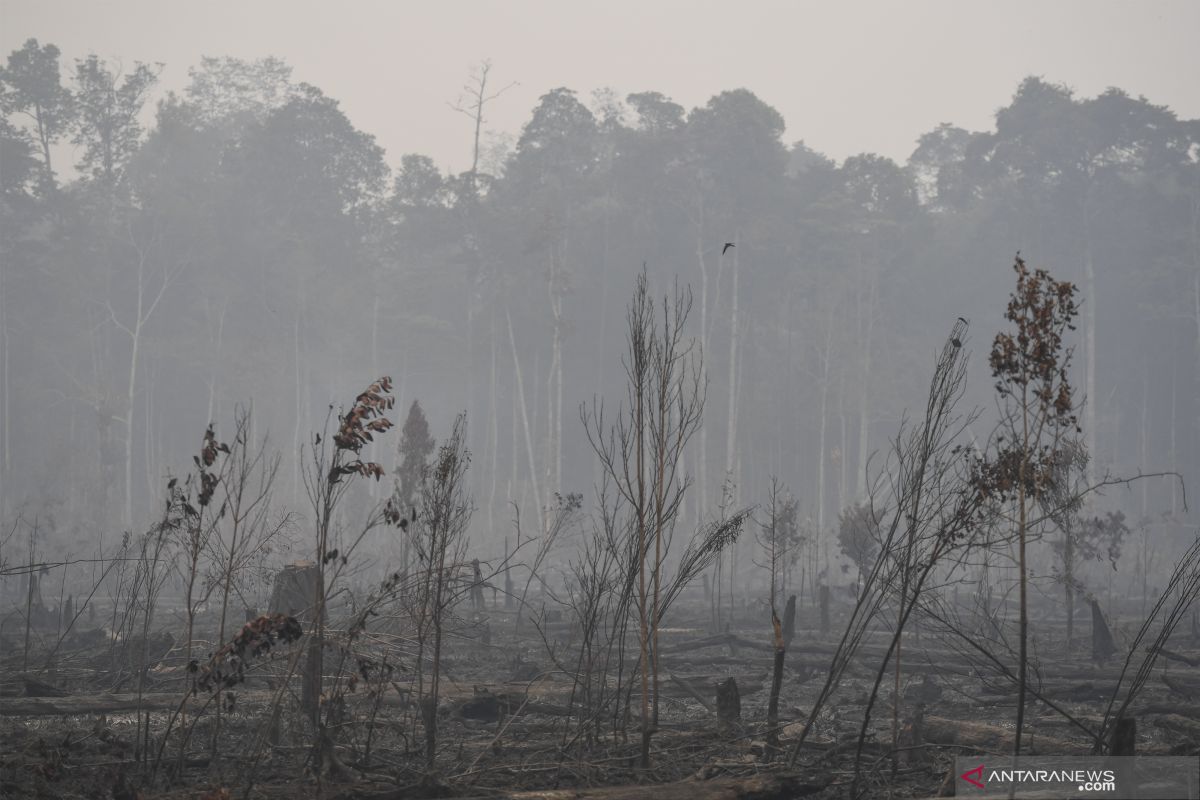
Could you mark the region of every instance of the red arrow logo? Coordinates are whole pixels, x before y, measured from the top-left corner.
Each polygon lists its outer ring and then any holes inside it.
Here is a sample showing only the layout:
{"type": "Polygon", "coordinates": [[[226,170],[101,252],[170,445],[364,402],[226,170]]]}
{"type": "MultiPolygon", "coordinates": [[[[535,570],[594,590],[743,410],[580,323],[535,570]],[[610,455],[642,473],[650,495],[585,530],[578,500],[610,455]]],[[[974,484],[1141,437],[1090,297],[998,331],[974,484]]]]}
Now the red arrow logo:
{"type": "Polygon", "coordinates": [[[981,765],[962,774],[960,777],[964,780],[979,788],[985,788],[985,785],[981,781],[969,776],[975,775],[982,780],[983,776],[984,765],[981,765]]]}

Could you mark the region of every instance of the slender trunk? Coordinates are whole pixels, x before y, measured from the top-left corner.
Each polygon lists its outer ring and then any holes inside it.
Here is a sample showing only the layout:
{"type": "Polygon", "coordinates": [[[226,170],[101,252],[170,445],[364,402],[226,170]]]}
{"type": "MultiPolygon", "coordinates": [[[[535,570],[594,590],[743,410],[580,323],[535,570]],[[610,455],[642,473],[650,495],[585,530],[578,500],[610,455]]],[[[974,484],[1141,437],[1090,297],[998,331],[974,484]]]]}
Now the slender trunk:
{"type": "Polygon", "coordinates": [[[294,462],[293,483],[293,501],[297,500],[300,496],[302,461],[301,450],[302,396],[300,326],[300,308],[298,303],[293,326],[294,389],[295,406],[292,450],[294,462]]]}
{"type": "Polygon", "coordinates": [[[157,474],[154,447],[155,440],[154,431],[153,398],[155,380],[153,362],[147,366],[145,384],[143,456],[144,471],[147,482],[148,496],[153,496],[157,488],[156,484],[157,474]]]}
{"type": "Polygon", "coordinates": [[[1065,597],[1067,616],[1067,633],[1066,648],[1069,659],[1072,649],[1074,622],[1074,592],[1073,587],[1074,575],[1073,571],[1074,563],[1074,543],[1071,529],[1063,530],[1064,543],[1063,554],[1065,585],[1065,597]]]}
{"type": "MultiPolygon", "coordinates": [[[[371,361],[371,375],[373,379],[383,374],[379,368],[378,347],[378,324],[381,296],[379,292],[375,292],[373,298],[370,327],[371,331],[370,357],[371,361]]],[[[372,498],[378,498],[383,486],[382,481],[368,481],[368,492],[372,498]]],[[[375,442],[369,445],[372,451],[371,460],[377,462],[381,459],[377,456],[378,447],[375,442]]],[[[468,391],[468,398],[474,397],[472,393],[468,391]]],[[[468,337],[471,330],[468,326],[468,337]]]]}
{"type": "MultiPolygon", "coordinates": [[[[1171,470],[1177,473],[1177,451],[1176,447],[1177,441],[1177,370],[1172,370],[1171,393],[1171,416],[1169,449],[1171,470]]],[[[1170,480],[1170,510],[1173,519],[1177,512],[1177,491],[1178,481],[1170,480]]]]}
{"type": "Polygon", "coordinates": [[[491,314],[490,357],[488,437],[490,456],[490,480],[487,516],[489,533],[495,532],[494,515],[497,491],[498,467],[498,415],[496,319],[495,321],[494,303],[491,314]]]}
{"type": "Polygon", "coordinates": [[[124,489],[123,522],[127,528],[132,528],[132,465],[133,443],[133,423],[134,403],[138,362],[140,350],[140,326],[136,326],[134,330],[130,362],[129,376],[126,399],[124,465],[124,489]]]}
{"type": "MultiPolygon", "coordinates": [[[[843,409],[839,414],[839,451],[838,500],[837,509],[843,509],[847,504],[846,494],[847,488],[847,465],[848,461],[847,452],[847,418],[843,409]]],[[[842,385],[839,397],[844,398],[844,387],[842,385]]]]}
{"type": "Polygon", "coordinates": [[[549,482],[553,485],[546,488],[557,492],[561,487],[562,451],[562,406],[563,384],[562,332],[563,327],[562,312],[562,298],[555,296],[552,302],[554,321],[554,331],[552,341],[552,361],[549,373],[548,414],[551,457],[548,461],[549,482]]]}
{"type": "Polygon", "coordinates": [[[10,409],[11,401],[9,371],[10,356],[5,279],[7,258],[0,258],[0,440],[2,440],[2,454],[0,454],[0,521],[7,520],[7,493],[6,489],[11,469],[11,442],[10,409]]]}
{"type": "Polygon", "coordinates": [[[645,362],[648,357],[644,341],[640,344],[635,341],[634,347],[643,349],[632,354],[635,385],[634,389],[635,417],[634,427],[636,462],[638,559],[639,573],[638,593],[639,599],[639,624],[641,699],[641,766],[646,769],[650,766],[649,748],[652,733],[650,711],[649,676],[650,669],[649,654],[650,623],[647,605],[647,595],[646,562],[647,554],[645,463],[645,362]]]}
{"type": "Polygon", "coordinates": [[[25,616],[25,624],[22,671],[28,670],[28,666],[32,621],[31,617],[33,600],[37,584],[37,574],[34,567],[38,523],[36,518],[29,534],[29,560],[27,577],[27,590],[25,616]]]}
{"type": "MultiPolygon", "coordinates": [[[[538,481],[530,425],[524,389],[524,384],[510,314],[506,308],[506,317],[508,334],[515,372],[517,380],[518,396],[530,477],[536,502],[540,504],[542,496],[538,481]]],[[[539,520],[543,518],[540,512],[539,520]]]]}
{"type": "Polygon", "coordinates": [[[1016,725],[1014,736],[1014,755],[1019,756],[1020,752],[1025,711],[1027,687],[1027,650],[1028,630],[1026,541],[1027,537],[1026,480],[1029,456],[1028,451],[1030,443],[1028,389],[1022,387],[1022,442],[1023,454],[1020,459],[1018,479],[1018,558],[1019,580],[1019,654],[1018,677],[1018,699],[1016,725]]]}
{"type": "Polygon", "coordinates": [[[831,306],[827,319],[824,346],[821,355],[822,372],[821,377],[819,440],[817,509],[817,531],[824,530],[825,516],[826,491],[825,487],[826,477],[828,410],[829,370],[831,359],[833,314],[831,306]]]}
{"type": "MultiPolygon", "coordinates": [[[[1140,452],[1139,463],[1140,469],[1144,472],[1148,471],[1148,405],[1149,369],[1147,365],[1144,370],[1140,433],[1140,452]]],[[[1148,491],[1149,481],[1141,480],[1141,519],[1146,519],[1148,515],[1148,491]]]]}
{"type": "Polygon", "coordinates": [[[820,406],[819,449],[818,468],[817,515],[817,530],[824,530],[825,514],[825,491],[826,469],[825,463],[827,420],[827,404],[828,386],[827,381],[822,380],[820,406]]]}
{"type": "Polygon", "coordinates": [[[41,146],[44,163],[44,178],[46,187],[52,191],[55,189],[54,172],[52,167],[51,150],[51,136],[44,117],[44,112],[40,103],[35,103],[35,111],[34,115],[37,129],[39,142],[41,146]]]}
{"type": "Polygon", "coordinates": [[[1096,309],[1097,305],[1096,280],[1090,236],[1090,220],[1085,201],[1083,230],[1084,234],[1084,270],[1085,282],[1084,295],[1088,301],[1084,303],[1086,364],[1085,369],[1085,400],[1083,424],[1086,450],[1089,456],[1086,463],[1085,482],[1087,486],[1094,485],[1095,465],[1098,455],[1096,447],[1096,428],[1098,395],[1096,393],[1096,309]]]}
{"type": "Polygon", "coordinates": [[[1197,370],[1200,374],[1200,183],[1198,181],[1197,190],[1189,193],[1191,208],[1191,236],[1194,274],[1193,279],[1193,318],[1195,323],[1196,343],[1194,356],[1196,360],[1197,370]]]}
{"type": "MultiPolygon", "coordinates": [[[[595,397],[601,396],[606,362],[607,310],[609,295],[610,222],[610,202],[604,204],[602,248],[599,278],[601,285],[601,296],[599,312],[599,330],[597,340],[597,359],[595,363],[593,393],[595,397]]],[[[599,486],[604,469],[601,460],[597,454],[593,463],[593,484],[599,486]]],[[[611,202],[612,189],[610,181],[608,188],[608,198],[611,202]]]]}
{"type": "Polygon", "coordinates": [[[1197,265],[1197,269],[1193,283],[1194,319],[1196,327],[1196,351],[1197,367],[1200,371],[1200,265],[1197,265]]]}
{"type": "Polygon", "coordinates": [[[737,484],[735,474],[736,458],[737,416],[738,412],[737,405],[738,396],[737,389],[737,363],[739,336],[738,302],[739,288],[738,282],[740,257],[735,246],[731,279],[732,284],[730,326],[729,385],[726,446],[726,477],[735,480],[735,488],[737,484]]]}
{"type": "MultiPolygon", "coordinates": [[[[700,323],[700,348],[703,362],[701,367],[705,372],[705,380],[707,376],[707,362],[709,350],[708,303],[708,271],[703,252],[703,223],[697,229],[696,252],[701,279],[700,323]]],[[[699,436],[699,457],[697,488],[697,509],[701,514],[707,507],[706,501],[709,487],[707,475],[708,458],[707,454],[708,432],[707,416],[700,421],[699,436]]]]}
{"type": "Polygon", "coordinates": [[[869,301],[865,313],[866,317],[862,345],[861,380],[859,388],[859,402],[858,406],[859,426],[857,472],[857,500],[862,501],[866,499],[868,490],[866,473],[869,454],[868,448],[869,426],[869,390],[872,364],[871,353],[875,310],[877,295],[877,284],[873,277],[869,291],[869,301]]]}

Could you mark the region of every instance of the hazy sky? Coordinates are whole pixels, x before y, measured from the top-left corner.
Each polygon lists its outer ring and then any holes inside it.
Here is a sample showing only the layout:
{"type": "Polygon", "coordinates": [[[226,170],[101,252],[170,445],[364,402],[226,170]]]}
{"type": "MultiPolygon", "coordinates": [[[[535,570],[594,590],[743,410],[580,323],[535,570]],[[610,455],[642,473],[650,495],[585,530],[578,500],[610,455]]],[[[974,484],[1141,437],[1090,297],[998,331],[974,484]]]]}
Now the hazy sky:
{"type": "Polygon", "coordinates": [[[0,46],[6,54],[31,36],[60,46],[66,63],[91,51],[111,60],[165,62],[162,89],[180,89],[200,55],[279,56],[295,67],[294,78],[315,84],[339,101],[354,124],[377,137],[394,166],[404,152],[425,152],[445,167],[466,168],[471,140],[470,122],[450,109],[475,63],[490,57],[496,83],[520,82],[489,109],[489,128],[516,134],[541,94],[559,85],[574,88],[586,101],[594,90],[610,87],[621,95],[655,89],[690,109],[721,90],[746,86],[785,115],[788,141],[800,140],[837,159],[868,150],[905,160],[919,135],[945,120],[974,130],[990,127],[993,111],[1008,101],[1021,77],[1034,73],[1090,96],[1112,85],[1170,106],[1182,117],[1200,117],[1200,2],[1006,0],[1002,2],[858,2],[641,1],[376,2],[281,0],[104,0],[0,0],[0,46]]]}

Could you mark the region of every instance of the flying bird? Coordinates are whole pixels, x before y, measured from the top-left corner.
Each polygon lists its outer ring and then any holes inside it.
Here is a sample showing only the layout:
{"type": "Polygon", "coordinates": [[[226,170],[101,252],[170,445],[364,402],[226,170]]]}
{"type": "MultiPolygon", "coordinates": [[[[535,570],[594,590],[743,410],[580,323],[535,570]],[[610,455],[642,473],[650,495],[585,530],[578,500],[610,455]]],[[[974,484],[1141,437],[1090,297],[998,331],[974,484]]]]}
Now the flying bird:
{"type": "Polygon", "coordinates": [[[735,247],[735,244],[731,242],[725,242],[722,251],[722,256],[726,253],[728,249],[735,247]]]}
{"type": "Polygon", "coordinates": [[[964,324],[969,324],[967,320],[963,317],[959,316],[961,317],[958,317],[958,321],[964,324]]]}

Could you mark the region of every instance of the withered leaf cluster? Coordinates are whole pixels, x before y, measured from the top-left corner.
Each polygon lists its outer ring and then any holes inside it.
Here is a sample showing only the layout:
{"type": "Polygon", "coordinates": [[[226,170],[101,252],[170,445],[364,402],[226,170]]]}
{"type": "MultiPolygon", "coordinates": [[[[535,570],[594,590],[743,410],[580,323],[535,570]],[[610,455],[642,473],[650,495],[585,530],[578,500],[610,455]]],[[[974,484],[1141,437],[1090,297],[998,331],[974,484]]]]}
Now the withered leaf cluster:
{"type": "MultiPolygon", "coordinates": [[[[373,441],[373,433],[382,433],[393,427],[393,423],[384,414],[394,406],[394,399],[390,394],[392,385],[390,377],[384,376],[372,384],[357,397],[350,411],[339,416],[339,428],[334,437],[334,443],[338,450],[358,454],[364,446],[373,441]]],[[[386,474],[384,468],[376,462],[366,462],[356,459],[343,464],[336,461],[330,469],[328,477],[331,483],[338,483],[343,476],[355,474],[379,480],[386,474]]]]}
{"type": "Polygon", "coordinates": [[[211,656],[207,664],[201,669],[196,662],[189,663],[189,671],[202,673],[196,684],[198,689],[211,692],[219,688],[230,688],[242,683],[253,660],[267,654],[277,644],[291,644],[304,636],[302,626],[295,617],[278,613],[262,615],[246,623],[235,637],[211,656]]]}
{"type": "Polygon", "coordinates": [[[392,422],[383,414],[394,407],[394,399],[391,395],[391,377],[384,376],[372,384],[356,398],[354,405],[349,412],[341,416],[339,429],[334,438],[337,448],[358,453],[362,447],[373,440],[372,432],[383,432],[392,427],[392,422]]]}
{"type": "Polygon", "coordinates": [[[1067,330],[1076,330],[1073,321],[1079,312],[1076,300],[1077,288],[1070,282],[1054,280],[1044,269],[1030,270],[1018,254],[1014,264],[1018,284],[1008,303],[1005,318],[1014,325],[1015,331],[997,333],[989,358],[998,391],[1002,396],[1011,396],[1028,386],[1043,413],[1061,424],[1076,425],[1071,387],[1067,377],[1072,352],[1064,347],[1063,336],[1067,330]]]}
{"type": "Polygon", "coordinates": [[[1077,288],[1070,282],[1055,280],[1045,269],[1030,270],[1019,254],[1013,266],[1018,281],[1004,314],[1011,328],[996,335],[989,357],[997,392],[1009,405],[1009,434],[996,437],[994,453],[971,463],[972,483],[980,496],[1005,501],[1021,493],[1036,497],[1050,490],[1063,470],[1059,462],[1070,435],[1080,432],[1072,388],[1068,376],[1072,352],[1064,343],[1065,332],[1075,330],[1073,322],[1078,313],[1077,288]]]}

